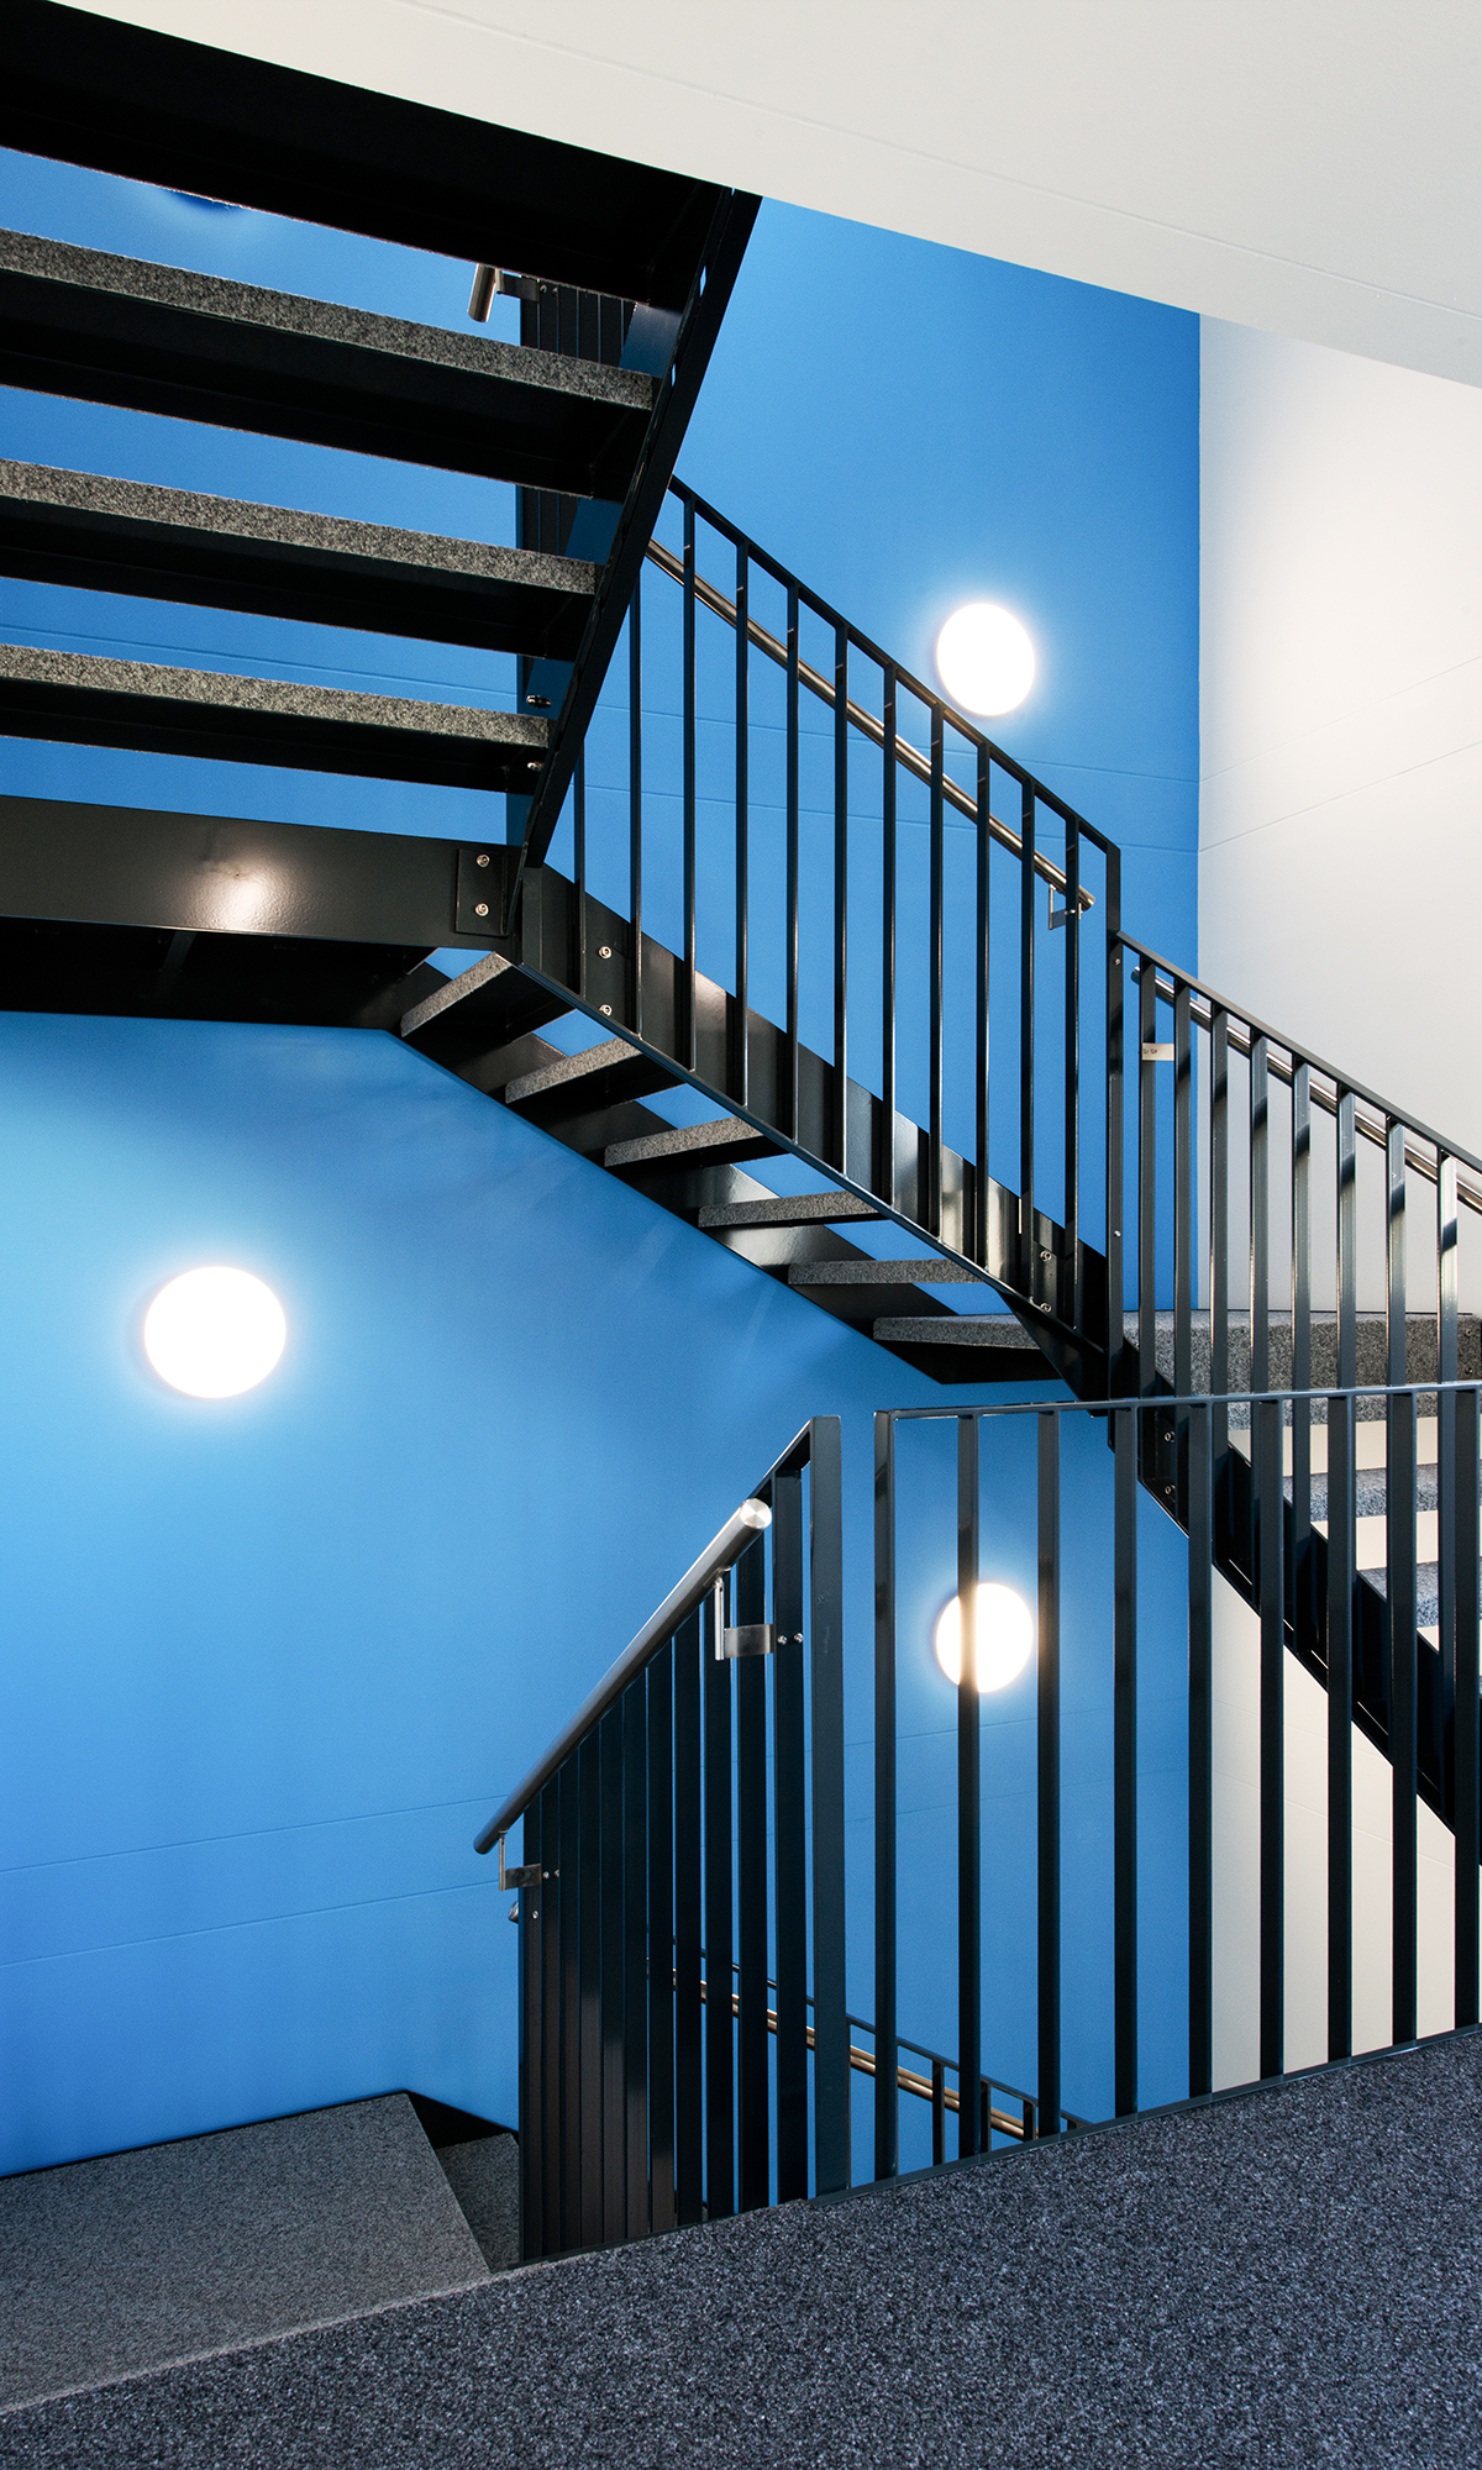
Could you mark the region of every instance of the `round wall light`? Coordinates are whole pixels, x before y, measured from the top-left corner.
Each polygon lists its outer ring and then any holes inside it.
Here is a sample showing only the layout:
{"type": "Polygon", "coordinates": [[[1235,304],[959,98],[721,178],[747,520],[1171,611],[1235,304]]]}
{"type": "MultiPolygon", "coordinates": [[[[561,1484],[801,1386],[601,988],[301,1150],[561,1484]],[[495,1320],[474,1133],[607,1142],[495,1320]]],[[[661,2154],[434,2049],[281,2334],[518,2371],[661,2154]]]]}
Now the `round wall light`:
{"type": "MultiPolygon", "coordinates": [[[[1008,1687],[1027,1668],[1033,1648],[1033,1622],[1028,1604],[1014,1589],[998,1582],[980,1582],[977,1592],[975,1630],[978,1693],[987,1694],[1008,1687]]],[[[962,1623],[959,1597],[953,1595],[937,1620],[934,1636],[935,1656],[944,1675],[956,1687],[960,1682],[962,1666],[962,1623]]]]}
{"type": "Polygon", "coordinates": [[[1009,610],[990,602],[970,602],[949,616],[938,635],[935,655],[939,674],[949,697],[964,711],[983,717],[997,717],[1019,708],[1029,693],[1036,675],[1036,651],[1026,628],[1009,610]]]}
{"type": "Polygon", "coordinates": [[[179,1392],[198,1398],[234,1397],[258,1385],[272,1372],[283,1354],[287,1333],[286,1318],[277,1296],[260,1278],[239,1269],[213,1265],[188,1271],[167,1282],[153,1297],[144,1319],[143,1342],[149,1362],[161,1379],[179,1392]]]}

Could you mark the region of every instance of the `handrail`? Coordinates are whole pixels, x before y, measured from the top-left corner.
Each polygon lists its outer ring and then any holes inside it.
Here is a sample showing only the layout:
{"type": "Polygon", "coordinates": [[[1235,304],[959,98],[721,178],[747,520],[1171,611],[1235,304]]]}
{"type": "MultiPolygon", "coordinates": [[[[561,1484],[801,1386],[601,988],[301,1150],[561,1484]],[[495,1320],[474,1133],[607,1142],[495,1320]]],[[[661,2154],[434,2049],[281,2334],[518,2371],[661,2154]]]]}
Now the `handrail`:
{"type": "MultiPolygon", "coordinates": [[[[1482,1162],[1409,1117],[1373,1091],[1349,1078],[1324,1060],[1305,1052],[1288,1036],[1267,1025],[1124,932],[1116,938],[1121,946],[1153,969],[1157,998],[1171,1003],[1180,985],[1190,991],[1192,1020],[1202,1029],[1211,1030],[1216,1010],[1230,1016],[1230,1042],[1236,1053],[1248,1058],[1254,1038],[1266,1039],[1274,1050],[1267,1060],[1273,1078],[1290,1087],[1297,1064],[1322,1077],[1310,1085],[1311,1102],[1321,1113],[1336,1116],[1339,1091],[1355,1099],[1355,1130],[1369,1144],[1385,1148],[1389,1123],[1400,1123],[1415,1142],[1429,1143],[1433,1157],[1406,1138],[1406,1164],[1429,1182],[1437,1181],[1438,1161],[1442,1156],[1482,1177],[1482,1162]]],[[[1458,1174],[1458,1198],[1476,1214],[1482,1214],[1482,1185],[1458,1174]]]]}
{"type": "Polygon", "coordinates": [[[751,1542],[771,1525],[772,1513],[765,1503],[752,1497],[741,1504],[584,1701],[554,1741],[474,1839],[474,1849],[482,1855],[491,1851],[586,1735],[616,1701],[751,1542]]]}
{"type": "MultiPolygon", "coordinates": [[[[700,604],[735,629],[739,618],[735,602],[697,572],[692,587],[700,604]]],[[[886,745],[884,721],[851,698],[845,698],[845,720],[879,749],[886,745]]],[[[747,641],[786,671],[791,659],[785,644],[747,613],[747,641]]],[[[931,786],[934,771],[930,757],[897,734],[894,743],[897,763],[913,777],[931,786]]],[[[825,674],[800,659],[797,664],[797,679],[819,700],[833,710],[837,701],[835,687],[825,674]]],[[[649,540],[647,558],[671,580],[683,585],[687,577],[683,560],[656,540],[649,540]]],[[[976,798],[946,775],[941,783],[944,802],[977,824],[979,813],[976,798]]],[[[1063,896],[1068,888],[1067,874],[1037,850],[1033,859],[1034,874],[1063,896]]],[[[1013,855],[1023,858],[1022,838],[990,811],[988,818],[990,836],[1013,855]]],[[[1078,896],[1082,913],[1095,905],[1093,893],[1080,886],[1078,896]]],[[[926,693],[908,680],[913,692],[926,693]]]]}

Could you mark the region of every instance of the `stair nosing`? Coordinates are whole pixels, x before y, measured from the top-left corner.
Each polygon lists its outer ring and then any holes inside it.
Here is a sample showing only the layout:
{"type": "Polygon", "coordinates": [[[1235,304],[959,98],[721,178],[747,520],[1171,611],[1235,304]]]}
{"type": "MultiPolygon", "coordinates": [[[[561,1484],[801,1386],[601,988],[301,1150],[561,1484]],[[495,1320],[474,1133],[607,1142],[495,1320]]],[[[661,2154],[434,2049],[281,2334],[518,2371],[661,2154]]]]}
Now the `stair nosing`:
{"type": "Polygon", "coordinates": [[[674,1127],[664,1133],[644,1135],[636,1139],[609,1145],[601,1152],[604,1167],[658,1162],[671,1157],[704,1156],[705,1151],[734,1146],[775,1147],[772,1137],[735,1118],[726,1117],[687,1127],[674,1127]],[[700,1136],[712,1135],[708,1142],[700,1136]]]}
{"type": "Polygon", "coordinates": [[[887,1316],[874,1321],[871,1334],[878,1343],[957,1344],[979,1347],[1001,1344],[1009,1348],[1038,1355],[1042,1352],[1035,1338],[1011,1315],[979,1316],[944,1313],[940,1316],[887,1316]]]}
{"type": "Polygon", "coordinates": [[[984,1273],[957,1262],[923,1256],[895,1261],[870,1259],[790,1263],[788,1270],[788,1284],[798,1288],[840,1286],[910,1286],[940,1283],[991,1283],[984,1273]]]}

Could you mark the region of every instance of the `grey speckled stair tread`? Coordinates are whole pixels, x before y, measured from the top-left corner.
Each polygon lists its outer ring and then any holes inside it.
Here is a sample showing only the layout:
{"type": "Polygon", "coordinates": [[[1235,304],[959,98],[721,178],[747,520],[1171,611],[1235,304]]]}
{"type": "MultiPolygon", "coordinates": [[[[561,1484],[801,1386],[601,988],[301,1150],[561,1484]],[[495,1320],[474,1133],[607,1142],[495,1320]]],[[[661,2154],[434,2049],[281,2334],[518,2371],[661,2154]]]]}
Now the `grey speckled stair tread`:
{"type": "Polygon", "coordinates": [[[882,1214],[878,1207],[843,1192],[767,1197],[701,1207],[697,1222],[704,1230],[802,1226],[879,1219],[882,1214]]]}
{"type": "Polygon", "coordinates": [[[0,2405],[56,2393],[487,2279],[486,2262],[406,2095],[393,2095],[0,2180],[0,2405]]]}
{"type": "Polygon", "coordinates": [[[793,1287],[927,1285],[950,1283],[987,1283],[982,1274],[963,1264],[932,1256],[896,1260],[876,1259],[801,1262],[789,1266],[788,1279],[793,1287]]]}
{"type": "Polygon", "coordinates": [[[51,685],[90,692],[160,698],[176,702],[380,728],[390,732],[422,732],[544,753],[549,725],[540,717],[224,672],[198,670],[0,642],[0,679],[51,685]]]}
{"type": "Polygon", "coordinates": [[[0,271],[108,293],[238,325],[354,347],[645,413],[656,399],[657,382],[651,375],[504,342],[487,336],[438,327],[11,230],[0,230],[0,271]]]}
{"type": "Polygon", "coordinates": [[[876,1319],[872,1334],[879,1343],[944,1344],[1022,1350],[1038,1358],[1041,1354],[1035,1339],[1010,1315],[977,1316],[953,1313],[930,1317],[905,1316],[876,1319]]]}
{"type": "Polygon", "coordinates": [[[587,561],[202,493],[156,486],[65,469],[0,459],[0,501],[108,515],[123,520],[318,552],[341,558],[397,562],[405,567],[586,597],[595,589],[597,568],[587,561]]]}

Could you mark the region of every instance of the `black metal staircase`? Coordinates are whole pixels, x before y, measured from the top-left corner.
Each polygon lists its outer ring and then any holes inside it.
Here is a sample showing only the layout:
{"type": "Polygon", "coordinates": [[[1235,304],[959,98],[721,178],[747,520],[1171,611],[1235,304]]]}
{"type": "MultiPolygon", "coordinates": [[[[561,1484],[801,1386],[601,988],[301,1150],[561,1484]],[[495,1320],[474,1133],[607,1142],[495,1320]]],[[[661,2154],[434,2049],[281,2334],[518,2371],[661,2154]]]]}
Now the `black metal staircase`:
{"type": "Polygon", "coordinates": [[[517,346],[13,233],[0,235],[0,378],[11,385],[507,480],[522,492],[519,546],[496,547],[38,466],[0,465],[0,572],[517,655],[515,709],[494,709],[0,645],[0,732],[496,791],[487,838],[457,842],[8,799],[0,807],[0,1001],[17,1008],[351,1024],[386,1030],[939,1382],[1064,1381],[1080,1401],[1137,1401],[1135,1473],[1251,1605],[1283,1657],[1292,1648],[1389,1755],[1406,1791],[1456,1818],[1457,1601],[1441,1555],[1431,1590],[1398,1510],[1414,1480],[1418,1384],[1434,1383],[1437,1463],[1456,1465],[1456,1382],[1480,1370],[1482,1164],[1228,1002],[1124,932],[1116,846],[672,474],[756,207],[735,193],[28,0],[14,0],[0,142],[456,256],[519,278],[524,338],[517,346]],[[1384,1564],[1355,1562],[1343,1672],[1332,1663],[1334,1585],[1322,1392],[1352,1393],[1383,1381],[1384,1564]],[[1273,1489],[1221,1400],[1283,1388],[1289,1464],[1273,1489]],[[1207,1497],[1190,1471],[1198,1398],[1213,1468],[1207,1497]],[[453,947],[470,965],[450,978],[429,957],[453,947]]]}

